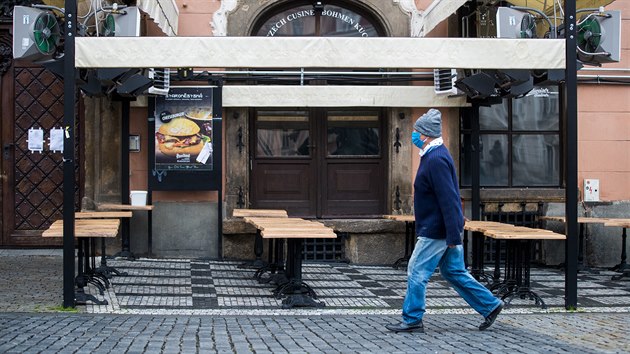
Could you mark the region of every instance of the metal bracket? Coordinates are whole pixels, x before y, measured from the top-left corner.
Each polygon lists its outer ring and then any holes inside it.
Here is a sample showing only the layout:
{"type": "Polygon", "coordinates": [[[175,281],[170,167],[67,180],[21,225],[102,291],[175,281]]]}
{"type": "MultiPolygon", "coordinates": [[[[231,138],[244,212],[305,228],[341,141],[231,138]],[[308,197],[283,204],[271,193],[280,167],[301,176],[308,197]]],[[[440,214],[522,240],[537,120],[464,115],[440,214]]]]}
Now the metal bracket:
{"type": "Polygon", "coordinates": [[[402,208],[401,207],[402,202],[400,198],[400,189],[398,185],[397,184],[395,191],[394,209],[398,211],[402,208]]]}
{"type": "Polygon", "coordinates": [[[243,208],[245,205],[244,194],[242,186],[239,186],[238,198],[237,203],[236,203],[239,208],[243,208]]]}
{"type": "Polygon", "coordinates": [[[400,141],[400,130],[397,126],[395,136],[395,141],[394,146],[396,150],[396,153],[399,153],[399,150],[402,145],[400,141]]]}
{"type": "Polygon", "coordinates": [[[159,170],[153,169],[152,171],[152,175],[156,177],[157,177],[158,181],[159,182],[161,183],[163,179],[167,174],[167,171],[165,170],[159,170]]]}
{"type": "Polygon", "coordinates": [[[242,153],[243,149],[245,145],[243,143],[243,133],[242,128],[240,125],[239,128],[237,132],[237,135],[238,141],[236,145],[239,149],[239,153],[242,153]]]}

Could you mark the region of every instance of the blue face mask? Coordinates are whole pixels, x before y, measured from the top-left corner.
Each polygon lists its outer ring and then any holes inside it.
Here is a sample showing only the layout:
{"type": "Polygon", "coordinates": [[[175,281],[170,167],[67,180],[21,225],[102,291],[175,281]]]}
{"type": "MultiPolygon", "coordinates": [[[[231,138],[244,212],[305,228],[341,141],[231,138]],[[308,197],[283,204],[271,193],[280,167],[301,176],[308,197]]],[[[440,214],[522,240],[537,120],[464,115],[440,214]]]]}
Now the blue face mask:
{"type": "Polygon", "coordinates": [[[421,140],[420,135],[421,135],[419,132],[415,131],[413,131],[411,135],[411,137],[412,143],[420,149],[424,146],[425,143],[428,138],[424,140],[421,140]]]}

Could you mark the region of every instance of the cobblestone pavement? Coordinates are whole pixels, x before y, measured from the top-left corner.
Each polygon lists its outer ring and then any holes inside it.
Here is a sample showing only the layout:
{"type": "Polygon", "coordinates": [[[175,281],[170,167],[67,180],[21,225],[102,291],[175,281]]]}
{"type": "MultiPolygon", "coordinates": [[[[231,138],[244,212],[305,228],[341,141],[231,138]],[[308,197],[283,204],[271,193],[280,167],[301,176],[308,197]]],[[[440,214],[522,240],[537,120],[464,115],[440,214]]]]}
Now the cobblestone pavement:
{"type": "Polygon", "coordinates": [[[426,333],[390,333],[382,325],[396,320],[396,316],[230,316],[205,316],[57,314],[24,314],[0,313],[0,352],[5,353],[216,353],[478,353],[601,353],[627,352],[630,347],[630,340],[626,329],[630,326],[630,317],[626,314],[582,313],[568,314],[501,315],[493,327],[480,333],[476,328],[481,319],[472,315],[432,315],[425,318],[426,333]]]}
{"type": "Polygon", "coordinates": [[[556,353],[630,352],[630,280],[610,281],[613,272],[579,273],[579,312],[568,312],[562,307],[563,273],[553,269],[535,269],[532,275],[533,287],[550,307],[544,310],[529,300],[516,300],[502,312],[494,326],[482,333],[476,329],[483,318],[476,314],[436,275],[428,295],[429,309],[425,318],[426,333],[396,334],[386,331],[383,325],[399,321],[400,305],[405,289],[404,271],[391,268],[335,264],[305,264],[304,277],[315,289],[326,308],[280,309],[280,302],[271,295],[272,286],[252,279],[253,271],[239,268],[238,263],[201,260],[163,260],[143,259],[136,261],[113,260],[108,262],[129,275],[112,277],[112,286],[101,296],[93,285],[86,289],[100,299],[108,299],[109,305],[77,306],[78,313],[58,312],[62,301],[62,259],[60,250],[0,251],[0,353],[109,353],[196,353],[219,352],[250,353],[386,352],[397,353],[425,352],[556,353]]]}

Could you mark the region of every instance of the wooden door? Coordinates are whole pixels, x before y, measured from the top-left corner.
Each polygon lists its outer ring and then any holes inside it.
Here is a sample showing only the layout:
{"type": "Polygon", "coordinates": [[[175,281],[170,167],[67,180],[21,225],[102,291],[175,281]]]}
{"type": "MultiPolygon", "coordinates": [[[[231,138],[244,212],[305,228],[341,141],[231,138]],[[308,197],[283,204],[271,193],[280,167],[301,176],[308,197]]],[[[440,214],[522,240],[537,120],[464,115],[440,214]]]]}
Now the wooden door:
{"type": "Polygon", "coordinates": [[[316,163],[315,153],[316,146],[312,137],[314,128],[310,110],[256,110],[253,119],[253,132],[251,136],[251,187],[252,203],[254,208],[285,209],[293,216],[302,216],[307,217],[316,215],[317,205],[316,194],[317,190],[316,163]]]}
{"type": "Polygon", "coordinates": [[[257,208],[285,209],[293,216],[327,218],[334,217],[379,216],[384,213],[386,184],[385,157],[383,151],[383,120],[380,110],[336,109],[313,108],[301,110],[257,110],[253,115],[251,170],[251,195],[252,207],[257,208]]]}
{"type": "Polygon", "coordinates": [[[321,168],[320,184],[321,194],[320,217],[383,216],[385,208],[385,194],[387,183],[387,178],[383,138],[384,124],[380,110],[372,110],[350,109],[340,110],[328,109],[323,112],[323,117],[319,120],[323,126],[320,135],[325,148],[318,150],[321,168]]]}
{"type": "MultiPolygon", "coordinates": [[[[60,245],[62,240],[41,238],[41,233],[54,221],[62,218],[63,196],[63,168],[62,153],[48,151],[48,140],[50,129],[63,127],[63,82],[49,71],[38,65],[13,61],[1,77],[1,90],[2,104],[1,111],[2,123],[1,127],[2,161],[2,236],[0,240],[0,246],[41,246],[60,245]],[[43,152],[29,152],[28,147],[28,130],[33,127],[42,128],[44,132],[45,148],[43,152]]],[[[81,134],[77,134],[77,143],[75,147],[76,183],[75,197],[77,210],[79,206],[81,188],[79,144],[81,134]]],[[[6,29],[0,32],[0,44],[12,43],[9,33],[6,29]]]]}

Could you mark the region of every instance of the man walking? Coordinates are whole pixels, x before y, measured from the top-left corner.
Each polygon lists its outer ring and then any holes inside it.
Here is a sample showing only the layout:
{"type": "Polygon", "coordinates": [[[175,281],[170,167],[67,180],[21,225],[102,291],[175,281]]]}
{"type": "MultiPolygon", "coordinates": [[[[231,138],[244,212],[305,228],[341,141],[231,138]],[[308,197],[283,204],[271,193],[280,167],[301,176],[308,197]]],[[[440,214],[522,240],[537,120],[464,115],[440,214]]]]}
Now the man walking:
{"type": "Polygon", "coordinates": [[[457,176],[453,160],[447,148],[443,145],[441,115],[439,110],[431,109],[415,121],[412,141],[420,150],[421,161],[414,183],[414,208],[417,242],[408,263],[407,293],[402,308],[402,319],[401,323],[385,325],[387,329],[396,332],[424,331],[423,316],[425,312],[426,286],[435,269],[439,266],[442,277],[446,279],[466,302],[485,318],[478,330],[484,330],[491,326],[504,306],[502,301],[493,296],[491,292],[474,279],[465,268],[463,254],[462,237],[464,221],[457,176]]]}

